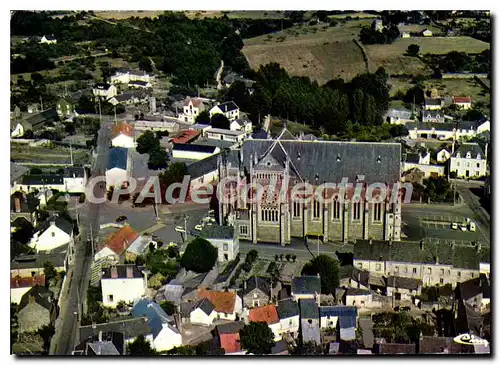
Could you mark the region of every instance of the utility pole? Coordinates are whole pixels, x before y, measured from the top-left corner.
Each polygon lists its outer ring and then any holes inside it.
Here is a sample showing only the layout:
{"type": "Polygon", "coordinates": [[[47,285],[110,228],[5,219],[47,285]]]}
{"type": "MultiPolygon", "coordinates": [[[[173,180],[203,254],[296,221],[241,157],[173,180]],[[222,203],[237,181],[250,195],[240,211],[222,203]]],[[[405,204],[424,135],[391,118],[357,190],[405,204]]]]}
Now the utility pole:
{"type": "Polygon", "coordinates": [[[41,110],[39,111],[43,111],[43,99],[41,95],[40,98],[40,102],[41,106],[40,104],[41,110]]]}
{"type": "Polygon", "coordinates": [[[92,223],[90,226],[91,245],[92,259],[94,258],[94,249],[93,234],[92,223]]]}
{"type": "Polygon", "coordinates": [[[116,109],[116,104],[114,107],[114,118],[115,126],[117,124],[116,109]]]}
{"type": "Polygon", "coordinates": [[[184,217],[184,232],[186,239],[185,238],[186,242],[188,237],[187,226],[187,221],[189,217],[187,214],[184,217]]]}
{"type": "Polygon", "coordinates": [[[72,148],[71,139],[70,141],[70,156],[71,166],[72,166],[74,165],[72,152],[72,148]]]}

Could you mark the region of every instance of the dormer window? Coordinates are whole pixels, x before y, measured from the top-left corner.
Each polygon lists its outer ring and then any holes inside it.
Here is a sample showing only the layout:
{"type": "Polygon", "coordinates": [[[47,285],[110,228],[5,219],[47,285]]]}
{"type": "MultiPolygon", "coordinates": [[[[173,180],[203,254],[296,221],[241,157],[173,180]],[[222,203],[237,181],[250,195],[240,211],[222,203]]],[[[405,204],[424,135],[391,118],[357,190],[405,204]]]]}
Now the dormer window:
{"type": "Polygon", "coordinates": [[[381,163],[381,158],[379,155],[377,158],[377,163],[381,163]]]}
{"type": "Polygon", "coordinates": [[[481,154],[478,154],[477,157],[477,159],[481,159],[481,154]]]}
{"type": "Polygon", "coordinates": [[[471,158],[471,156],[470,152],[468,153],[467,154],[466,158],[471,158]]]}
{"type": "Polygon", "coordinates": [[[336,161],[339,162],[341,161],[341,159],[340,155],[337,155],[336,161]]]}
{"type": "Polygon", "coordinates": [[[461,156],[460,152],[457,152],[456,155],[457,158],[460,158],[461,156]]]}

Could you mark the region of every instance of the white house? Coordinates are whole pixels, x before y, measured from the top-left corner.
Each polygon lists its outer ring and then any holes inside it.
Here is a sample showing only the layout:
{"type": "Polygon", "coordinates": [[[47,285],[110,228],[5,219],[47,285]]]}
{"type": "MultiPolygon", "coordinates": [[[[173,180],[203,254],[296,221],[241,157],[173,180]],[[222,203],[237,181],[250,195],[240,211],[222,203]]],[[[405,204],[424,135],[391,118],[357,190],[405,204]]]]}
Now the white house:
{"type": "Polygon", "coordinates": [[[93,95],[97,97],[102,97],[106,99],[106,100],[111,98],[117,95],[117,90],[116,86],[110,84],[104,83],[96,83],[93,88],[93,95]]]}
{"type": "Polygon", "coordinates": [[[110,82],[113,84],[128,84],[132,82],[139,81],[149,83],[151,82],[152,78],[150,75],[145,72],[136,70],[128,69],[118,69],[115,74],[110,77],[110,82]]]}
{"type": "Polygon", "coordinates": [[[394,300],[411,301],[414,296],[420,295],[422,285],[422,281],[419,279],[410,278],[392,275],[386,278],[386,290],[387,296],[394,296],[394,300]]]}
{"type": "Polygon", "coordinates": [[[108,163],[105,174],[106,180],[107,187],[114,186],[129,180],[131,168],[131,162],[129,157],[128,159],[128,152],[126,148],[120,147],[114,147],[109,150],[108,159],[108,163]]]}
{"type": "Polygon", "coordinates": [[[228,292],[216,291],[204,289],[198,289],[197,294],[197,299],[207,298],[213,304],[217,319],[223,319],[233,321],[241,314],[243,309],[242,302],[242,298],[238,296],[236,292],[228,292]]]}
{"type": "Polygon", "coordinates": [[[278,315],[277,309],[275,304],[269,304],[264,306],[250,309],[248,315],[248,322],[265,322],[274,334],[274,340],[277,341],[281,340],[282,334],[280,319],[278,315]]]}
{"type": "Polygon", "coordinates": [[[201,112],[205,110],[205,105],[201,99],[197,98],[188,98],[184,103],[183,108],[183,112],[179,116],[179,120],[188,123],[194,123],[197,117],[201,112]]]}
{"type": "Polygon", "coordinates": [[[69,167],[64,170],[63,179],[63,183],[64,187],[63,191],[70,193],[84,193],[86,190],[87,178],[88,180],[87,171],[82,167],[69,167]]]}
{"type": "Polygon", "coordinates": [[[440,110],[444,105],[444,100],[441,98],[425,98],[424,101],[424,109],[427,110],[440,110]]]}
{"type": "Polygon", "coordinates": [[[172,157],[175,158],[182,159],[201,160],[211,156],[220,152],[220,148],[213,146],[202,145],[192,144],[186,144],[183,143],[179,144],[174,144],[172,148],[172,157]]]}
{"type": "Polygon", "coordinates": [[[136,147],[134,136],[134,129],[132,125],[125,122],[120,122],[114,126],[112,131],[111,142],[113,147],[134,148],[136,147]]]}
{"type": "Polygon", "coordinates": [[[357,315],[357,308],[354,306],[319,306],[320,326],[320,330],[337,328],[340,331],[340,340],[350,341],[356,339],[357,315]]]}
{"type": "Polygon", "coordinates": [[[280,323],[280,330],[282,335],[289,334],[295,338],[298,336],[300,324],[300,315],[299,306],[297,302],[290,298],[288,299],[278,301],[277,306],[277,312],[279,317],[280,323]]]}
{"type": "MultiPolygon", "coordinates": [[[[140,236],[138,232],[134,230],[130,225],[126,225],[118,230],[108,235],[104,240],[100,240],[94,257],[94,261],[105,259],[110,262],[117,263],[126,257],[126,251],[137,241],[140,236]]],[[[137,255],[133,254],[131,258],[137,255]]]]}
{"type": "Polygon", "coordinates": [[[240,113],[239,108],[233,101],[229,101],[215,106],[209,111],[210,118],[211,118],[216,114],[222,114],[227,117],[227,119],[231,121],[236,120],[240,118],[240,113]]]}
{"type": "Polygon", "coordinates": [[[250,134],[252,131],[252,122],[249,120],[238,119],[233,121],[230,124],[230,130],[233,131],[242,131],[246,133],[246,134],[250,134]]]}
{"type": "Polygon", "coordinates": [[[48,251],[67,244],[73,240],[73,225],[64,219],[57,217],[55,217],[48,220],[44,226],[40,231],[36,232],[31,240],[29,245],[39,251],[48,251]]]}
{"type": "Polygon", "coordinates": [[[453,104],[464,110],[470,109],[472,106],[472,98],[469,96],[463,97],[459,96],[455,97],[455,95],[452,99],[453,104]]]}
{"type": "Polygon", "coordinates": [[[444,148],[437,152],[436,158],[437,162],[442,163],[448,161],[451,155],[451,153],[445,148],[444,148]]]}
{"type": "Polygon", "coordinates": [[[457,150],[450,159],[450,173],[456,173],[456,177],[467,178],[471,178],[485,176],[487,169],[487,157],[480,146],[476,143],[463,143],[457,150]]]}
{"type": "MultiPolygon", "coordinates": [[[[190,175],[190,190],[198,189],[202,185],[209,183],[212,183],[218,180],[218,161],[221,155],[219,151],[219,153],[197,161],[186,166],[186,175],[190,175]]],[[[199,190],[203,191],[202,189],[199,190]]]]}
{"type": "Polygon", "coordinates": [[[40,39],[40,43],[45,44],[57,44],[57,39],[52,35],[45,36],[45,35],[40,39]]]}
{"type": "Polygon", "coordinates": [[[33,276],[29,276],[25,277],[17,276],[11,277],[10,282],[11,282],[10,289],[10,301],[15,304],[19,304],[23,296],[31,289],[36,285],[45,286],[45,275],[35,275],[33,276]]]}
{"type": "Polygon", "coordinates": [[[210,301],[210,300],[206,298],[202,298],[195,303],[190,314],[190,323],[198,325],[210,326],[217,317],[217,313],[214,306],[210,301]]]}
{"type": "Polygon", "coordinates": [[[402,38],[410,38],[411,36],[409,32],[402,32],[401,35],[402,38]]]}
{"type": "Polygon", "coordinates": [[[235,234],[233,226],[205,225],[200,232],[199,235],[208,241],[214,246],[218,248],[218,262],[226,262],[234,260],[239,252],[239,243],[238,236],[235,234]]]}
{"type": "Polygon", "coordinates": [[[235,131],[217,128],[211,128],[205,131],[206,136],[208,139],[212,139],[228,141],[237,143],[243,141],[246,135],[247,134],[243,131],[235,131]]]}
{"type": "Polygon", "coordinates": [[[414,117],[412,112],[408,110],[404,109],[392,109],[390,110],[389,110],[386,116],[386,121],[391,124],[405,124],[409,122],[414,122],[416,118],[414,117]]]}
{"type": "Polygon", "coordinates": [[[300,276],[292,279],[291,288],[291,295],[294,300],[305,299],[316,299],[321,292],[321,284],[319,276],[300,276]]]}
{"type": "Polygon", "coordinates": [[[370,290],[354,288],[348,288],[344,295],[344,304],[347,306],[354,306],[360,308],[367,307],[371,307],[372,299],[373,295],[370,290]]]}
{"type": "Polygon", "coordinates": [[[134,265],[116,265],[109,268],[105,268],[101,281],[101,285],[103,305],[107,307],[116,308],[116,306],[120,301],[124,301],[126,303],[133,303],[145,295],[147,287],[147,279],[143,273],[134,265]]]}
{"type": "Polygon", "coordinates": [[[182,336],[178,329],[175,326],[174,318],[167,315],[163,309],[156,303],[148,299],[143,298],[137,302],[132,310],[132,316],[136,318],[141,317],[147,317],[149,329],[152,335],[152,347],[157,351],[167,351],[175,347],[182,346],[182,336]]]}
{"type": "Polygon", "coordinates": [[[432,37],[433,33],[428,29],[426,29],[421,32],[422,36],[427,37],[432,37]]]}

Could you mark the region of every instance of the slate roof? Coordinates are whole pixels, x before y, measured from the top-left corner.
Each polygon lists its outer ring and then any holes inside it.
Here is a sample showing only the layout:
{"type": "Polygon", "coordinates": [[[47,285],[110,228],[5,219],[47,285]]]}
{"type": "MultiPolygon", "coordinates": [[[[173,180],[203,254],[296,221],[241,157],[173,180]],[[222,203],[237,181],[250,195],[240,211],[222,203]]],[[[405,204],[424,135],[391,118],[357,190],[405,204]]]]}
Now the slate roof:
{"type": "Polygon", "coordinates": [[[271,354],[278,354],[286,352],[288,352],[288,346],[286,340],[283,339],[279,341],[275,343],[275,344],[271,350],[271,354]]]}
{"type": "Polygon", "coordinates": [[[457,300],[458,304],[455,319],[455,329],[458,334],[467,333],[471,333],[479,336],[481,331],[481,327],[484,319],[479,312],[476,311],[474,307],[468,304],[463,300],[457,300]]]}
{"type": "Polygon", "coordinates": [[[418,129],[421,130],[430,130],[435,129],[435,131],[452,131],[457,128],[456,127],[456,123],[440,122],[420,122],[422,123],[418,123],[418,129]]]}
{"type": "Polygon", "coordinates": [[[115,168],[119,168],[125,170],[127,169],[127,165],[128,153],[127,149],[122,147],[114,147],[109,150],[107,169],[108,170],[115,168]]]}
{"type": "Polygon", "coordinates": [[[398,276],[390,276],[386,278],[387,287],[394,287],[403,289],[416,290],[422,285],[422,280],[398,276]]]}
{"type": "Polygon", "coordinates": [[[370,290],[366,289],[351,288],[347,288],[345,292],[345,295],[353,296],[360,295],[371,295],[372,293],[370,290]]]}
{"type": "MultiPolygon", "coordinates": [[[[139,270],[135,264],[127,264],[123,265],[116,265],[115,267],[117,271],[117,279],[124,279],[128,278],[127,275],[127,268],[130,267],[132,268],[132,277],[135,278],[143,278],[144,276],[140,270],[139,270]]],[[[103,270],[103,274],[102,279],[111,279],[112,277],[112,267],[108,267],[110,268],[104,268],[103,270]]]]}
{"type": "Polygon", "coordinates": [[[343,329],[352,328],[356,328],[357,316],[357,308],[354,306],[320,306],[319,309],[320,317],[328,317],[326,316],[334,317],[338,317],[339,321],[339,328],[343,329]]]}
{"type": "Polygon", "coordinates": [[[444,119],[444,113],[443,111],[433,110],[422,110],[422,119],[424,120],[428,118],[435,119],[444,119]]]}
{"type": "Polygon", "coordinates": [[[203,298],[207,298],[211,301],[214,306],[216,311],[224,313],[232,314],[234,310],[236,299],[236,293],[232,292],[228,292],[214,291],[203,289],[198,289],[197,296],[199,299],[203,298]]]}
{"type": "Polygon", "coordinates": [[[318,313],[318,307],[316,301],[313,299],[299,299],[300,314],[301,320],[304,319],[318,319],[319,314],[318,313]]]}
{"type": "Polygon", "coordinates": [[[484,157],[484,153],[482,149],[479,144],[475,143],[463,143],[455,152],[453,156],[456,157],[459,152],[462,158],[464,158],[467,154],[469,152],[471,153],[471,157],[472,159],[476,159],[478,154],[479,154],[483,157],[484,157]]]}
{"type": "Polygon", "coordinates": [[[198,308],[200,308],[205,314],[210,315],[214,309],[215,308],[213,304],[211,303],[209,299],[205,298],[203,298],[194,304],[192,311],[198,308]]]}
{"type": "Polygon", "coordinates": [[[269,137],[268,133],[265,131],[261,129],[251,134],[251,138],[254,139],[268,139],[269,137]]]}
{"type": "Polygon", "coordinates": [[[29,172],[29,168],[26,167],[21,165],[16,164],[12,162],[10,164],[10,179],[11,183],[12,183],[21,177],[29,172]]]}
{"type": "Polygon", "coordinates": [[[424,102],[427,107],[427,105],[432,106],[438,106],[442,105],[443,98],[425,98],[424,102]]]}
{"type": "Polygon", "coordinates": [[[240,330],[244,327],[245,323],[242,321],[236,321],[232,322],[223,324],[220,324],[216,326],[216,331],[220,334],[226,334],[239,333],[240,330]]]}
{"type": "Polygon", "coordinates": [[[326,141],[315,141],[285,140],[281,138],[272,150],[267,152],[276,140],[245,140],[242,146],[243,154],[243,164],[249,172],[250,155],[257,155],[259,160],[268,152],[283,168],[285,163],[285,150],[290,159],[293,170],[297,170],[302,179],[314,181],[318,173],[320,182],[340,182],[343,177],[347,177],[351,181],[355,181],[357,175],[365,174],[365,182],[392,182],[399,181],[400,177],[401,145],[397,143],[340,142],[326,141]],[[332,168],[324,169],[319,166],[329,166],[332,168]],[[363,164],[358,163],[363,160],[363,164]]]}
{"type": "Polygon", "coordinates": [[[405,162],[418,164],[420,160],[420,157],[418,153],[407,153],[406,156],[406,160],[405,162]]]}
{"type": "Polygon", "coordinates": [[[208,239],[212,238],[217,239],[233,239],[234,235],[234,227],[232,226],[207,225],[206,225],[205,225],[202,230],[201,229],[199,236],[208,239]]]}
{"type": "Polygon", "coordinates": [[[244,296],[251,292],[255,289],[258,289],[265,294],[265,295],[270,296],[270,288],[269,284],[266,279],[261,277],[254,276],[247,279],[246,283],[246,287],[243,291],[243,296],[244,296]]]}
{"type": "Polygon", "coordinates": [[[130,80],[129,85],[134,85],[147,86],[148,84],[149,83],[145,81],[135,80],[136,81],[131,81],[130,80]]]}
{"type": "Polygon", "coordinates": [[[339,270],[339,278],[342,279],[350,279],[354,281],[359,283],[364,286],[368,286],[369,279],[369,275],[370,276],[368,271],[360,270],[352,265],[349,265],[345,266],[341,266],[339,270]]]}
{"type": "Polygon", "coordinates": [[[108,90],[111,86],[111,84],[105,83],[96,83],[94,86],[95,89],[102,90],[108,90]]]}
{"type": "Polygon", "coordinates": [[[232,101],[228,101],[217,105],[218,108],[225,113],[231,111],[239,109],[237,105],[232,101]]]}
{"type": "Polygon", "coordinates": [[[23,185],[33,186],[52,185],[63,185],[63,175],[48,175],[38,174],[40,175],[34,174],[23,175],[21,183],[23,185]]]}
{"type": "Polygon", "coordinates": [[[134,338],[140,335],[147,336],[150,332],[147,317],[140,317],[136,318],[132,317],[124,317],[111,320],[107,323],[84,326],[79,327],[79,337],[81,341],[92,337],[98,335],[99,331],[103,332],[118,332],[123,333],[126,339],[134,338]]]}
{"type": "MultiPolygon", "coordinates": [[[[190,164],[186,166],[186,175],[190,175],[191,179],[195,179],[217,170],[218,166],[218,162],[219,154],[216,154],[190,164]]],[[[188,144],[184,145],[188,147],[188,144]]],[[[198,147],[203,147],[202,145],[198,147]]],[[[214,148],[216,147],[211,147],[214,148]]]]}
{"type": "Polygon", "coordinates": [[[290,298],[278,301],[277,306],[277,312],[280,319],[284,319],[292,317],[299,315],[300,312],[298,303],[290,298]]]}
{"type": "Polygon", "coordinates": [[[47,121],[56,119],[58,116],[57,112],[54,107],[33,115],[25,119],[23,122],[26,122],[28,125],[28,129],[35,131],[41,128],[47,121]]]}
{"type": "Polygon", "coordinates": [[[117,356],[121,355],[113,343],[108,341],[104,342],[104,341],[100,342],[96,341],[98,342],[92,342],[87,344],[90,349],[92,350],[93,354],[101,356],[113,356],[113,355],[117,356]]]}
{"type": "Polygon", "coordinates": [[[30,297],[33,297],[35,302],[43,307],[48,310],[51,310],[53,305],[52,302],[53,292],[43,286],[39,285],[35,285],[23,295],[19,303],[18,309],[19,311],[25,307],[30,303],[30,297]]]}
{"type": "Polygon", "coordinates": [[[388,111],[387,116],[394,118],[407,119],[411,119],[412,113],[410,110],[402,109],[392,109],[388,111]]]}
{"type": "Polygon", "coordinates": [[[179,144],[174,143],[172,150],[173,151],[197,152],[202,153],[207,153],[212,154],[215,152],[216,148],[215,146],[211,146],[194,144],[187,144],[183,143],[179,144]]]}
{"type": "Polygon", "coordinates": [[[456,291],[457,299],[468,300],[481,294],[486,294],[489,298],[491,294],[491,287],[486,276],[482,273],[480,276],[466,281],[457,283],[456,291]]]}
{"type": "Polygon", "coordinates": [[[46,221],[43,227],[40,232],[40,234],[44,234],[42,233],[51,226],[51,222],[54,222],[56,227],[60,229],[66,233],[66,234],[71,235],[73,232],[73,224],[64,219],[59,217],[52,217],[46,221]]]}
{"type": "Polygon", "coordinates": [[[167,325],[172,332],[176,333],[180,333],[177,329],[169,324],[173,321],[158,304],[148,299],[140,299],[135,305],[131,313],[133,317],[142,317],[146,316],[148,319],[148,324],[150,332],[152,334],[155,339],[163,329],[164,325],[167,325]]]}
{"type": "Polygon", "coordinates": [[[255,322],[264,322],[269,325],[277,323],[280,321],[278,315],[275,304],[270,304],[265,306],[250,309],[249,314],[249,320],[255,322]]]}
{"type": "Polygon", "coordinates": [[[371,245],[369,240],[357,240],[354,246],[354,259],[363,260],[386,261],[423,263],[436,263],[436,253],[440,264],[452,265],[456,268],[471,269],[479,269],[479,262],[489,261],[489,247],[482,247],[479,254],[475,246],[452,244],[442,241],[440,243],[425,241],[422,249],[419,242],[393,242],[389,246],[389,242],[373,240],[371,245]]]}
{"type": "Polygon", "coordinates": [[[301,277],[296,277],[292,279],[291,289],[293,294],[310,294],[321,293],[321,282],[319,277],[315,276],[299,276],[301,277]]]}
{"type": "Polygon", "coordinates": [[[39,268],[43,268],[45,262],[49,262],[53,263],[55,268],[64,267],[66,253],[54,253],[48,254],[38,253],[34,255],[27,255],[15,257],[10,264],[11,270],[18,269],[27,269],[32,268],[34,269],[39,268]]]}

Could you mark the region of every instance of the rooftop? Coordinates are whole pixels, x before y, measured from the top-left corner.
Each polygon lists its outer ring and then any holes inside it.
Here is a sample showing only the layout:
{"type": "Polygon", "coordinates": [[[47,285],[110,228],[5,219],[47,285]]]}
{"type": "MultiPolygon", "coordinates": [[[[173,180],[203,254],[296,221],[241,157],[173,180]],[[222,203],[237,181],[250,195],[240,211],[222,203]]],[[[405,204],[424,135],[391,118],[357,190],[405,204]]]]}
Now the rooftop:
{"type": "Polygon", "coordinates": [[[357,308],[354,306],[320,306],[319,309],[320,317],[324,317],[328,316],[333,317],[339,317],[339,326],[341,329],[352,328],[356,328],[357,314],[357,308]]]}
{"type": "Polygon", "coordinates": [[[245,132],[243,131],[234,131],[226,129],[216,128],[211,128],[206,131],[207,134],[212,134],[210,133],[216,134],[220,134],[234,136],[239,136],[245,134],[245,132]]]}
{"type": "Polygon", "coordinates": [[[200,234],[201,237],[209,239],[211,238],[218,239],[233,239],[234,235],[234,227],[232,226],[221,226],[217,225],[213,224],[215,225],[205,225],[201,231],[200,234]]]}
{"type": "Polygon", "coordinates": [[[218,312],[232,314],[234,310],[236,298],[236,293],[232,292],[228,292],[214,291],[203,289],[198,289],[197,294],[198,299],[205,298],[210,300],[214,306],[216,311],[218,312]]]}
{"type": "Polygon", "coordinates": [[[11,277],[10,281],[10,285],[11,289],[20,288],[26,288],[36,286],[36,285],[43,286],[45,285],[45,275],[36,275],[38,276],[22,277],[18,276],[14,277],[11,277]]]}
{"type": "Polygon", "coordinates": [[[134,137],[134,129],[132,125],[125,122],[120,122],[114,126],[112,132],[112,138],[114,138],[122,134],[130,137],[134,137]]]}
{"type": "Polygon", "coordinates": [[[107,169],[108,170],[115,168],[119,168],[125,170],[127,169],[127,165],[128,153],[127,149],[122,147],[114,147],[109,150],[107,169]]]}
{"type": "Polygon", "coordinates": [[[126,317],[121,317],[113,319],[106,323],[97,324],[79,327],[79,337],[82,341],[97,335],[101,332],[117,332],[124,333],[126,339],[134,338],[140,335],[147,335],[151,332],[149,330],[147,317],[140,317],[136,318],[128,316],[126,317]]]}
{"type": "Polygon", "coordinates": [[[127,225],[119,230],[108,235],[107,239],[100,245],[100,249],[107,247],[117,254],[120,255],[127,250],[127,249],[140,235],[130,226],[127,225]]]}
{"type": "Polygon", "coordinates": [[[317,294],[321,293],[321,282],[319,277],[315,276],[302,276],[293,278],[292,283],[292,294],[317,294]]]}
{"type": "Polygon", "coordinates": [[[218,108],[224,113],[235,110],[239,109],[237,105],[232,101],[228,101],[217,105],[218,108]]]}
{"type": "Polygon", "coordinates": [[[268,324],[268,325],[272,324],[279,323],[279,319],[275,304],[270,304],[265,306],[256,308],[250,309],[249,314],[249,320],[255,322],[264,322],[268,324]]]}
{"type": "Polygon", "coordinates": [[[270,287],[268,282],[265,278],[255,276],[248,278],[246,281],[246,286],[244,290],[243,289],[243,293],[244,297],[246,295],[255,289],[258,289],[265,294],[265,295],[270,296],[270,287]]]}
{"type": "Polygon", "coordinates": [[[122,265],[116,265],[109,268],[103,268],[103,274],[102,279],[115,279],[138,278],[144,278],[143,273],[139,270],[135,264],[126,264],[122,265]],[[113,277],[114,274],[117,277],[113,277]]]}
{"type": "Polygon", "coordinates": [[[313,299],[299,299],[299,304],[301,321],[303,319],[317,319],[319,316],[318,307],[316,301],[313,299]]]}
{"type": "Polygon", "coordinates": [[[298,303],[290,298],[278,301],[277,305],[277,309],[278,315],[280,319],[284,319],[299,315],[300,312],[298,303]]]}
{"type": "Polygon", "coordinates": [[[173,138],[171,140],[172,143],[178,143],[176,144],[186,143],[190,142],[197,138],[200,134],[200,132],[193,130],[183,130],[185,131],[181,131],[173,138]]]}
{"type": "Polygon", "coordinates": [[[388,287],[392,287],[404,289],[414,290],[418,290],[418,288],[422,285],[422,281],[418,279],[396,276],[390,276],[386,278],[386,282],[388,287]]]}
{"type": "Polygon", "coordinates": [[[198,144],[174,143],[172,150],[173,151],[177,151],[194,152],[212,154],[216,151],[216,147],[214,146],[200,145],[198,144]]]}

